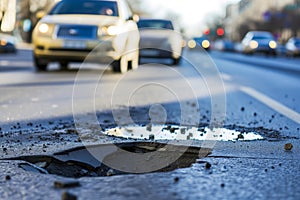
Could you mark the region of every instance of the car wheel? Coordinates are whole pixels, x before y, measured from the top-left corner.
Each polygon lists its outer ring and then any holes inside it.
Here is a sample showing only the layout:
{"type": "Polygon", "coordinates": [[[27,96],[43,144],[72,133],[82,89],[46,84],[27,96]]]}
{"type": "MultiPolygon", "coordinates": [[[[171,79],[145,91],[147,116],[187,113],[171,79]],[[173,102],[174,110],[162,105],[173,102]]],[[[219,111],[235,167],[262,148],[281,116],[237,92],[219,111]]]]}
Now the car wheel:
{"type": "Polygon", "coordinates": [[[129,62],[128,69],[136,70],[138,68],[139,64],[139,53],[137,50],[136,54],[132,60],[132,61],[129,62]]]}
{"type": "Polygon", "coordinates": [[[42,59],[36,57],[35,55],[34,57],[34,61],[35,67],[37,71],[46,71],[47,69],[48,62],[44,60],[40,60],[42,59]]]}
{"type": "Polygon", "coordinates": [[[62,62],[60,62],[60,69],[63,70],[67,70],[68,69],[68,65],[69,63],[64,61],[62,62]]]}
{"type": "Polygon", "coordinates": [[[172,64],[175,65],[179,65],[181,60],[181,57],[177,58],[173,58],[173,60],[172,64]]]}
{"type": "Polygon", "coordinates": [[[123,56],[118,60],[113,61],[112,66],[113,71],[115,72],[124,73],[128,71],[128,63],[127,56],[125,55],[123,56]]]}

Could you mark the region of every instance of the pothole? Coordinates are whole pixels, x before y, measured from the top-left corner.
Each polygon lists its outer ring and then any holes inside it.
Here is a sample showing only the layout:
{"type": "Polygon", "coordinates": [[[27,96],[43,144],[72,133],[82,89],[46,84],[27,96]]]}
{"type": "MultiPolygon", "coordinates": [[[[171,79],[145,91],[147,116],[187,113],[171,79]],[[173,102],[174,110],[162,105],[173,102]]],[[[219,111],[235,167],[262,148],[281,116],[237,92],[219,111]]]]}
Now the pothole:
{"type": "Polygon", "coordinates": [[[203,128],[188,127],[171,125],[152,125],[150,124],[145,126],[131,126],[112,128],[105,131],[106,135],[124,138],[129,139],[157,140],[198,140],[202,141],[206,140],[227,141],[234,141],[238,140],[247,141],[256,140],[260,140],[264,139],[262,136],[255,132],[241,132],[236,130],[232,130],[224,128],[217,128],[211,129],[207,127],[203,128]]]}
{"type": "Polygon", "coordinates": [[[28,162],[19,164],[22,169],[33,172],[47,174],[53,174],[66,177],[78,178],[83,177],[91,177],[108,176],[126,174],[131,174],[126,170],[116,169],[107,165],[108,161],[116,162],[121,165],[125,165],[132,168],[133,172],[139,173],[143,172],[140,168],[151,166],[156,170],[146,172],[165,172],[172,171],[176,169],[190,167],[197,159],[205,157],[210,154],[211,150],[207,148],[202,148],[189,146],[185,146],[153,142],[129,142],[131,143],[108,144],[98,145],[86,147],[80,147],[57,153],[51,156],[24,156],[10,159],[15,160],[22,160],[28,162]],[[125,154],[130,152],[141,156],[139,161],[138,159],[138,164],[131,160],[126,158],[125,154]],[[168,165],[162,164],[168,159],[168,165]],[[153,166],[155,163],[163,166],[153,166]],[[151,156],[156,156],[152,160],[151,156]],[[156,162],[152,161],[156,159],[156,162]]]}

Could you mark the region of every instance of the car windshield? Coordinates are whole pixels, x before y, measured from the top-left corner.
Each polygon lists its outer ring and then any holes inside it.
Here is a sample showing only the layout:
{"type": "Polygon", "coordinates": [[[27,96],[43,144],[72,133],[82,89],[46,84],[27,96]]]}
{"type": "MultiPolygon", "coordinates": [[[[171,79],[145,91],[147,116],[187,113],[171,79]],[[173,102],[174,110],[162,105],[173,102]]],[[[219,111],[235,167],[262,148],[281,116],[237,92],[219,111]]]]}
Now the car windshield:
{"type": "Polygon", "coordinates": [[[268,39],[272,39],[274,38],[270,35],[258,35],[260,36],[255,36],[254,35],[253,40],[261,40],[268,39]]]}
{"type": "Polygon", "coordinates": [[[206,37],[197,37],[199,38],[195,38],[193,39],[197,42],[202,42],[204,40],[208,40],[208,38],[206,37]]]}
{"type": "Polygon", "coordinates": [[[51,15],[58,14],[85,14],[102,15],[113,16],[117,16],[119,15],[117,7],[117,3],[113,1],[61,1],[55,6],[49,14],[51,15]]]}
{"type": "Polygon", "coordinates": [[[153,29],[151,28],[158,29],[167,29],[174,30],[173,26],[171,22],[172,21],[162,20],[140,20],[138,23],[138,27],[141,29],[149,28],[153,29]]]}

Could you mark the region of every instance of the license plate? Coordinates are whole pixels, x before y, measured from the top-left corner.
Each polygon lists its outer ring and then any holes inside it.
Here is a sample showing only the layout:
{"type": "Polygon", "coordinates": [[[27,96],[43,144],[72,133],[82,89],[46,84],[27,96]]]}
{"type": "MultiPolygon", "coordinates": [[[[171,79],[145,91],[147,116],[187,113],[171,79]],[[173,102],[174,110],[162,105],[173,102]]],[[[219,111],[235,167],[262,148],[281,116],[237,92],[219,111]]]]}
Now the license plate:
{"type": "Polygon", "coordinates": [[[159,54],[159,52],[155,50],[142,50],[141,53],[141,55],[146,56],[158,56],[159,54]]]}
{"type": "Polygon", "coordinates": [[[63,42],[63,46],[64,48],[77,49],[85,49],[87,47],[86,42],[82,41],[65,41],[63,42]]]}

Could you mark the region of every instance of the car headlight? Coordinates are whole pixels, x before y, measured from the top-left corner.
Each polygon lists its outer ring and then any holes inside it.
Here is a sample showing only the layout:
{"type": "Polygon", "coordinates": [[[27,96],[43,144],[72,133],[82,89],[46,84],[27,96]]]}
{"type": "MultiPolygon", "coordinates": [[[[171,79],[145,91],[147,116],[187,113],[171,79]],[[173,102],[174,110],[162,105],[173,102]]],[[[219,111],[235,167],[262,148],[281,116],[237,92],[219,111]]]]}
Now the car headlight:
{"type": "Polygon", "coordinates": [[[196,45],[197,45],[195,40],[189,40],[188,43],[188,47],[192,49],[196,47],[196,45]]]}
{"type": "Polygon", "coordinates": [[[116,26],[105,26],[107,27],[103,27],[101,30],[101,34],[99,35],[107,35],[114,36],[120,34],[121,32],[120,28],[116,26]]]}
{"type": "Polygon", "coordinates": [[[201,44],[203,48],[209,48],[210,44],[211,43],[207,40],[203,40],[201,44]]]}
{"type": "Polygon", "coordinates": [[[277,43],[274,41],[270,41],[269,43],[269,47],[273,49],[275,49],[277,47],[277,43]]]}
{"type": "Polygon", "coordinates": [[[257,41],[253,40],[249,42],[251,43],[249,45],[251,49],[255,49],[258,48],[259,45],[257,41]]]}
{"type": "Polygon", "coordinates": [[[39,24],[37,28],[39,36],[51,36],[53,32],[54,28],[54,25],[45,23],[40,23],[42,24],[39,24]]]}

